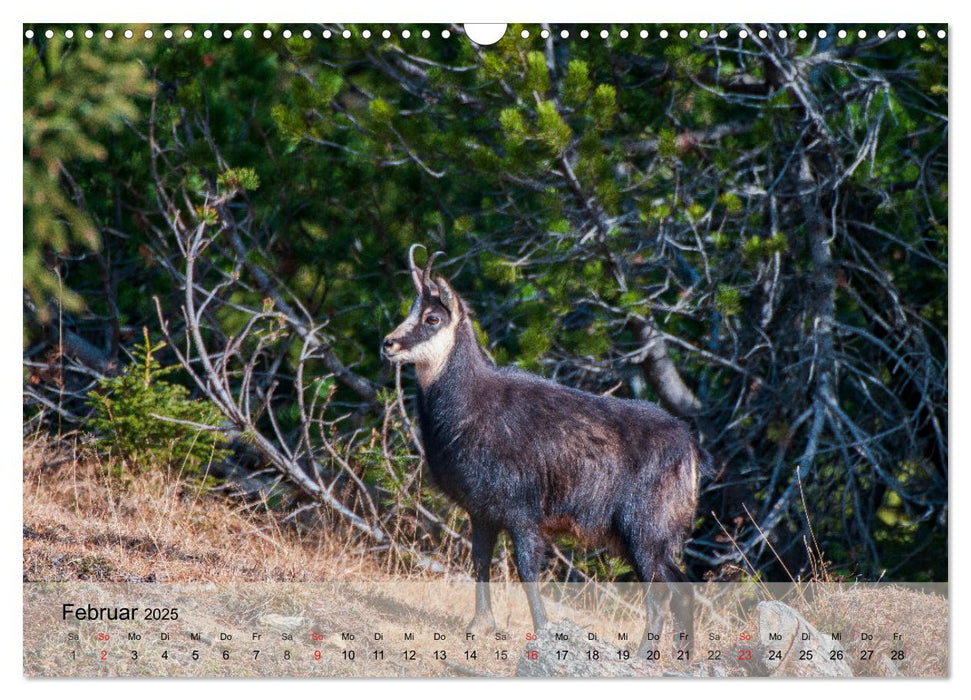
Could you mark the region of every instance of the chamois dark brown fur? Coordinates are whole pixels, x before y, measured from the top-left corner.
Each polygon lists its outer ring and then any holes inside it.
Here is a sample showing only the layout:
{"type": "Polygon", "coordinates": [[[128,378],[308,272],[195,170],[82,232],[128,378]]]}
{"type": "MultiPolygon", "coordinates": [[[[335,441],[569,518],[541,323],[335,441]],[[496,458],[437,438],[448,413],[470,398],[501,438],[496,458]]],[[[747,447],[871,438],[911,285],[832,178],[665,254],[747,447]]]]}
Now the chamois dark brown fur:
{"type": "Polygon", "coordinates": [[[664,585],[688,580],[677,564],[683,542],[690,532],[695,511],[698,473],[708,469],[709,459],[684,423],[652,403],[601,396],[573,389],[517,369],[496,367],[479,344],[466,306],[444,278],[430,275],[432,255],[423,271],[414,266],[414,245],[408,256],[417,298],[407,319],[383,341],[383,355],[394,363],[415,363],[418,377],[418,417],[428,467],[436,484],[470,515],[477,590],[476,609],[469,631],[485,632],[495,627],[488,587],[493,550],[499,533],[506,530],[512,539],[518,572],[526,590],[535,627],[539,629],[547,622],[536,584],[544,563],[547,540],[563,532],[610,546],[629,560],[639,580],[654,585],[648,596],[648,623],[641,649],[658,640],[668,604],[673,608],[683,644],[692,642],[692,596],[680,586],[664,585]]]}

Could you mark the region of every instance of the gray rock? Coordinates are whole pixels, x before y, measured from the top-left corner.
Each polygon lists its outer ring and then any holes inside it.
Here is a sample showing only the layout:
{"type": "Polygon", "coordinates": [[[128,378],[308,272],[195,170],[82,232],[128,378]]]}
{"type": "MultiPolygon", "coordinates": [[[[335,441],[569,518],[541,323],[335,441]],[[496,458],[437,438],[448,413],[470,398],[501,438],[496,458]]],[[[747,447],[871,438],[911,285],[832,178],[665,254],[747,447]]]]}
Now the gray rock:
{"type": "Polygon", "coordinates": [[[522,677],[633,677],[662,676],[662,670],[659,665],[637,658],[634,650],[625,650],[611,645],[600,639],[592,640],[588,638],[588,631],[570,620],[559,620],[549,624],[537,632],[537,639],[528,642],[517,666],[516,675],[522,677]],[[530,658],[530,652],[535,652],[535,658],[530,658]]]}
{"type": "Polygon", "coordinates": [[[757,605],[760,662],[770,676],[803,677],[852,677],[853,673],[846,660],[844,651],[839,643],[823,635],[792,608],[777,601],[763,601],[757,605]]]}
{"type": "Polygon", "coordinates": [[[292,632],[304,627],[307,623],[306,618],[295,616],[285,616],[273,613],[268,613],[260,617],[258,621],[260,624],[275,628],[282,631],[292,632]]]}

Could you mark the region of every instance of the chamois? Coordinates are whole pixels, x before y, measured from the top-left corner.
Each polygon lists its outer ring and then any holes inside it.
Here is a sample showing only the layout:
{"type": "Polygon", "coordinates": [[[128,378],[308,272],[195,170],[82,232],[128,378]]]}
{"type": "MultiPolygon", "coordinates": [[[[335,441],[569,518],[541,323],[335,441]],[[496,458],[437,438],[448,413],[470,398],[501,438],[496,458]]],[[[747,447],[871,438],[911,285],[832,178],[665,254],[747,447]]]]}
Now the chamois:
{"type": "Polygon", "coordinates": [[[679,637],[682,648],[693,641],[693,595],[672,584],[689,581],[675,562],[694,518],[699,470],[707,471],[710,459],[683,422],[651,403],[596,395],[570,388],[517,369],[497,367],[478,342],[467,305],[442,276],[430,274],[435,252],[421,271],[414,263],[415,245],[408,251],[409,269],[417,295],[407,318],[383,340],[382,355],[394,364],[411,363],[416,365],[418,418],[426,459],[435,483],[469,514],[472,530],[472,554],[477,584],[475,614],[468,631],[486,633],[495,628],[488,586],[493,551],[500,531],[508,531],[514,545],[516,566],[526,592],[535,630],[545,626],[547,618],[537,585],[548,537],[565,533],[611,546],[629,560],[638,579],[646,584],[648,622],[640,650],[659,638],[668,605],[688,638],[679,637]]]}

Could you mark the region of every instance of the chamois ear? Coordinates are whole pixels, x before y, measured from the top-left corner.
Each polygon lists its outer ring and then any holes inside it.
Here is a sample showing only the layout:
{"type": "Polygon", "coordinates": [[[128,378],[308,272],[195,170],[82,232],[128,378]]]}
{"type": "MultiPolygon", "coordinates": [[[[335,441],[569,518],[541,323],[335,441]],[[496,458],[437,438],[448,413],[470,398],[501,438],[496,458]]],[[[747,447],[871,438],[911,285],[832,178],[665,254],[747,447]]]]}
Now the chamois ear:
{"type": "Polygon", "coordinates": [[[460,315],[461,307],[461,301],[444,277],[439,275],[435,277],[434,282],[438,289],[438,294],[444,304],[449,310],[450,314],[455,317],[460,315]]]}

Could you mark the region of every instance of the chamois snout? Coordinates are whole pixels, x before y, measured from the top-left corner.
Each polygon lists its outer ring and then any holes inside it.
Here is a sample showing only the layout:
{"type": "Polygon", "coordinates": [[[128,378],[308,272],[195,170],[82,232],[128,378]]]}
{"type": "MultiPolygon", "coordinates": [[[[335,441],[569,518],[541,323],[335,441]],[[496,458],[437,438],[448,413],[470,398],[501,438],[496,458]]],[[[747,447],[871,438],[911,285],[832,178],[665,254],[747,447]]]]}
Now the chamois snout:
{"type": "Polygon", "coordinates": [[[400,343],[390,335],[383,338],[381,353],[384,358],[390,360],[394,359],[395,354],[399,352],[401,348],[400,343]]]}

